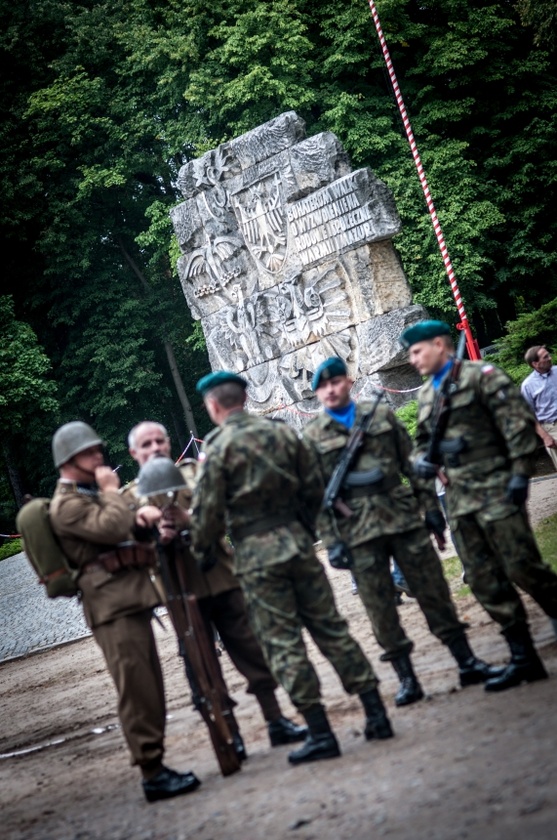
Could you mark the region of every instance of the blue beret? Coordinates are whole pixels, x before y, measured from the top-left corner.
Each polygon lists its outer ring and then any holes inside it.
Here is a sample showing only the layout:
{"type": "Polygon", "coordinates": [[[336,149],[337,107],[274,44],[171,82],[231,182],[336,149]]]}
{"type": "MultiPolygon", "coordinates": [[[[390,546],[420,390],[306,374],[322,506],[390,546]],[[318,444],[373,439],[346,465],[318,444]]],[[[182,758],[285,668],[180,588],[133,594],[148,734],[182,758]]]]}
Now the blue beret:
{"type": "Polygon", "coordinates": [[[445,322],[437,320],[426,320],[417,323],[403,331],[399,339],[400,342],[405,349],[409,349],[412,345],[422,341],[426,341],[442,335],[451,335],[451,328],[449,324],[445,322]]]}
{"type": "Polygon", "coordinates": [[[201,378],[196,385],[196,391],[203,397],[211,390],[218,386],[228,383],[235,383],[245,389],[248,387],[248,382],[240,376],[232,372],[226,371],[217,371],[209,374],[201,378]]]}
{"type": "Polygon", "coordinates": [[[314,392],[322,382],[337,376],[347,376],[347,368],[345,363],[340,357],[330,357],[320,364],[314,374],[311,385],[314,392]]]}

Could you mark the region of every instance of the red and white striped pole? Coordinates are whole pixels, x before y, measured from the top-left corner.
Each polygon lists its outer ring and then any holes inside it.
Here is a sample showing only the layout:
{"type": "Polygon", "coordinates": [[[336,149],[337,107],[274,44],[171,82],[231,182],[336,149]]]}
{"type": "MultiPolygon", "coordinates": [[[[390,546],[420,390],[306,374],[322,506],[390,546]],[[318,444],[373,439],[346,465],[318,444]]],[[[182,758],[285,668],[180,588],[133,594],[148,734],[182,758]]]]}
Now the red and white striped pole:
{"type": "Polygon", "coordinates": [[[476,360],[481,358],[478,344],[472,333],[467,317],[443,234],[432,199],[423,167],[404,102],[399,86],[374,1],[368,0],[386,64],[416,167],[443,260],[460,318],[460,323],[456,327],[466,332],[466,343],[469,359],[476,360]]]}

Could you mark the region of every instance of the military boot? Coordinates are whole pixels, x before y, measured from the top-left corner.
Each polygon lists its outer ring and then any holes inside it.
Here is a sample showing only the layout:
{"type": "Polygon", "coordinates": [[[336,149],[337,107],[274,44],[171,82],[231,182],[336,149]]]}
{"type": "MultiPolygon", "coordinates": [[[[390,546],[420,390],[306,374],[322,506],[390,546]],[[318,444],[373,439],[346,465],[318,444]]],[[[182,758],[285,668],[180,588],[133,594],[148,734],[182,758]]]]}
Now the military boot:
{"type": "Polygon", "coordinates": [[[335,736],[331,729],[326,713],[322,706],[316,706],[304,713],[309,731],[304,743],[299,749],[290,753],[287,760],[293,765],[341,756],[340,748],[335,736]]]}
{"type": "Polygon", "coordinates": [[[305,740],[308,734],[308,728],[297,724],[282,715],[278,719],[268,722],[268,730],[270,741],[272,747],[293,743],[305,740]]]}
{"type": "Polygon", "coordinates": [[[409,654],[403,654],[392,660],[392,664],[400,680],[400,687],[395,697],[395,702],[396,706],[405,706],[421,700],[424,696],[421,686],[414,672],[409,654]]]}
{"type": "Polygon", "coordinates": [[[201,783],[199,779],[191,772],[179,773],[162,765],[157,774],[151,778],[143,780],[142,784],[144,793],[148,802],[152,802],[170,798],[195,791],[201,783]]]}
{"type": "Polygon", "coordinates": [[[366,716],[365,728],[364,733],[367,740],[378,739],[387,739],[393,737],[393,731],[383,703],[379,693],[376,688],[360,694],[360,697],[366,716]]]}
{"type": "Polygon", "coordinates": [[[448,644],[448,647],[456,662],[459,668],[459,676],[461,688],[480,683],[485,682],[489,679],[500,676],[503,672],[504,668],[493,667],[475,656],[470,646],[466,635],[462,634],[448,644]]]}
{"type": "Polygon", "coordinates": [[[530,682],[548,678],[547,672],[534,647],[527,624],[519,624],[502,631],[507,640],[511,653],[511,659],[509,663],[499,676],[488,680],[485,684],[485,690],[491,692],[502,691],[519,685],[523,682],[530,682]]]}

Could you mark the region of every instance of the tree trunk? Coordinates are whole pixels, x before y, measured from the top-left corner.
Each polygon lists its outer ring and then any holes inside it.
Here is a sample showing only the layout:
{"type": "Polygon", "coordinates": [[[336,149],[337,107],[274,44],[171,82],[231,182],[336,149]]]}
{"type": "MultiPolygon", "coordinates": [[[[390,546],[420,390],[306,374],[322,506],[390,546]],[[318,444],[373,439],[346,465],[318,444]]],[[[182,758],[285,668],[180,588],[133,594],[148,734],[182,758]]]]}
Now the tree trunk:
{"type": "Polygon", "coordinates": [[[23,502],[24,492],[19,473],[10,456],[9,450],[5,442],[2,446],[3,457],[6,465],[8,478],[13,495],[15,501],[18,509],[22,506],[23,502]]]}
{"type": "MultiPolygon", "coordinates": [[[[175,357],[172,345],[165,339],[163,342],[169,366],[176,392],[183,411],[187,427],[191,433],[197,436],[196,426],[190,402],[187,396],[182,379],[175,357]]],[[[146,292],[151,292],[145,276],[133,258],[127,250],[122,240],[119,237],[118,242],[121,251],[126,260],[146,292]]],[[[165,327],[162,323],[160,327],[165,327]]]]}
{"type": "Polygon", "coordinates": [[[188,430],[197,438],[197,430],[190,403],[184,388],[183,383],[176,361],[172,345],[166,340],[164,340],[164,345],[170,369],[177,394],[183,409],[188,430]]]}

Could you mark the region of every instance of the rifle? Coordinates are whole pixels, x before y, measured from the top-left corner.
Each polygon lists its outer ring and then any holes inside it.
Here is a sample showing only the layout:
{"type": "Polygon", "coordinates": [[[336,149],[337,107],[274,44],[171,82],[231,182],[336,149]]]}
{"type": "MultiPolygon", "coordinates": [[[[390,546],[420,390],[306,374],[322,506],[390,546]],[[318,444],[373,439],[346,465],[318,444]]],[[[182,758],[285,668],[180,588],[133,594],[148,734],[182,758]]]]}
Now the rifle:
{"type": "MultiPolygon", "coordinates": [[[[440,445],[444,437],[448,424],[451,409],[450,405],[452,396],[456,390],[466,346],[466,332],[462,330],[451,370],[445,377],[442,383],[437,397],[433,416],[429,443],[425,458],[430,464],[442,465],[440,445]]],[[[448,483],[446,477],[438,471],[438,475],[443,484],[448,483]]]]}
{"type": "Polygon", "coordinates": [[[382,398],[382,392],[376,392],[370,410],[361,416],[359,423],[355,424],[347,443],[343,450],[326,487],[321,508],[330,511],[335,508],[347,518],[352,516],[353,512],[339,496],[341,489],[363,443],[365,434],[369,430],[379,403],[382,398]]]}
{"type": "Polygon", "coordinates": [[[183,557],[183,547],[176,542],[158,550],[163,582],[167,597],[167,608],[178,639],[182,644],[196,683],[195,687],[199,693],[201,714],[208,728],[213,747],[223,776],[228,776],[241,769],[241,764],[233,745],[232,737],[224,709],[227,691],[220,669],[211,648],[211,643],[195,595],[187,593],[183,557]]]}

